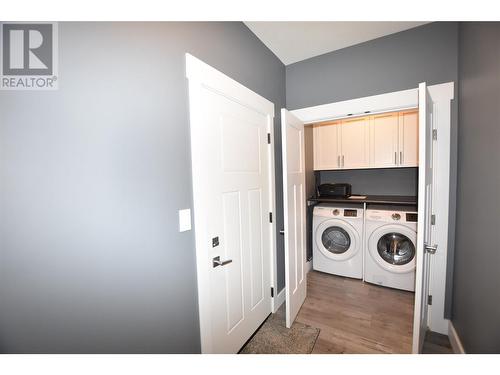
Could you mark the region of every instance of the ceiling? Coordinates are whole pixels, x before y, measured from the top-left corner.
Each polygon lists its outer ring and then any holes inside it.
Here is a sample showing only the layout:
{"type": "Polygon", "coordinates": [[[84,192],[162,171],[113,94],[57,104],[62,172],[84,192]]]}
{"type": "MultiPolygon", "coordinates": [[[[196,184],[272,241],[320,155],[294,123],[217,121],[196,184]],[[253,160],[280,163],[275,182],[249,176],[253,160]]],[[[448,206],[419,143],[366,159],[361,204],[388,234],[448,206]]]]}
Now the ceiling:
{"type": "Polygon", "coordinates": [[[367,41],[422,25],[428,22],[340,22],[333,21],[329,22],[245,22],[251,31],[286,65],[367,41]]]}

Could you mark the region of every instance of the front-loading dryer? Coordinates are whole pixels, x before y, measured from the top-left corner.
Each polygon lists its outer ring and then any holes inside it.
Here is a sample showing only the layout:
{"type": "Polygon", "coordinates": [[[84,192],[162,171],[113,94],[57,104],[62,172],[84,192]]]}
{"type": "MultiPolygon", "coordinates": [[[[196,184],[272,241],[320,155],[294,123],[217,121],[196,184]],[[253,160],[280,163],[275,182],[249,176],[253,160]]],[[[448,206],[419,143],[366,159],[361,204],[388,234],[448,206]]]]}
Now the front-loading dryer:
{"type": "Polygon", "coordinates": [[[349,206],[321,204],[314,207],[313,214],[313,269],[326,273],[360,279],[363,277],[363,209],[349,206]]]}
{"type": "Polygon", "coordinates": [[[415,264],[417,229],[417,213],[415,209],[402,207],[393,209],[366,209],[365,231],[366,235],[364,281],[371,283],[403,290],[415,291],[415,264]]]}

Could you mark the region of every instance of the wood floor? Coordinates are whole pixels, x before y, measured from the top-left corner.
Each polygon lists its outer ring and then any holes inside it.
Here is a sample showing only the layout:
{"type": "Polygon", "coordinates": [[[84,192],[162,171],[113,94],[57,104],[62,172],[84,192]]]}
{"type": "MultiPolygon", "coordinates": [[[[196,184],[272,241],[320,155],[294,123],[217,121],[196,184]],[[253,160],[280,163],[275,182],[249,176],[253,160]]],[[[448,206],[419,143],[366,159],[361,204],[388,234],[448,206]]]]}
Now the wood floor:
{"type": "Polygon", "coordinates": [[[402,291],[377,286],[357,280],[311,271],[308,275],[308,284],[307,297],[297,317],[297,321],[322,329],[313,349],[313,353],[411,353],[414,293],[402,291]]]}

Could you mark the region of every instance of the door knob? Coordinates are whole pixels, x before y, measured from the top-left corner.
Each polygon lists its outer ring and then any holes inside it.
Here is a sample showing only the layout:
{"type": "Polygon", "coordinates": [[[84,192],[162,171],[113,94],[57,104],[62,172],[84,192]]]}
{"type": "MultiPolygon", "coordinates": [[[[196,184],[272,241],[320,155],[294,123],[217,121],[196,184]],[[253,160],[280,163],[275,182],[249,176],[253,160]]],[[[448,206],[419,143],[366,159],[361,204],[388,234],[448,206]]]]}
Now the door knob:
{"type": "Polygon", "coordinates": [[[431,246],[429,245],[424,245],[425,251],[430,254],[435,254],[437,250],[438,246],[436,245],[431,246]]]}
{"type": "Polygon", "coordinates": [[[218,256],[213,258],[213,268],[220,266],[223,266],[228,264],[232,262],[231,258],[230,260],[222,261],[220,260],[220,256],[218,256]]]}

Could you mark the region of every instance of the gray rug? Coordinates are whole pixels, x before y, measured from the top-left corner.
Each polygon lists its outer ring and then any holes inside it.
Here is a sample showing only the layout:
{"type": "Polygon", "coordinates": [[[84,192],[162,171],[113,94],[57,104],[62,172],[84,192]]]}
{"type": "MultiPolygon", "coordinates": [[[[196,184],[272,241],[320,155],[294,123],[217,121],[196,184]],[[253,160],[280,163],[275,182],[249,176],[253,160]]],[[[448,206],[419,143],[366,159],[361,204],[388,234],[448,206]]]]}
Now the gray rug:
{"type": "Polygon", "coordinates": [[[290,329],[286,328],[285,320],[284,307],[282,306],[276,314],[271,314],[261,327],[240,351],[241,354],[310,354],[321,330],[295,321],[290,329]]]}

